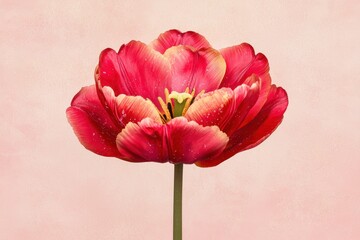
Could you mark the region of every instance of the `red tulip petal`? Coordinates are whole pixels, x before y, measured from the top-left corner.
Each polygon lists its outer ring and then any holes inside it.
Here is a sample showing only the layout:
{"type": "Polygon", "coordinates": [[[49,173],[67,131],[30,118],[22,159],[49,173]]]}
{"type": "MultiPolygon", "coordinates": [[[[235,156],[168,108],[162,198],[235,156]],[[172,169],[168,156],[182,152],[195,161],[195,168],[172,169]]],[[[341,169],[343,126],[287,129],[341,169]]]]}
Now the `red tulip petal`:
{"type": "Polygon", "coordinates": [[[97,68],[95,72],[95,76],[97,84],[100,88],[106,86],[111,87],[116,95],[118,95],[121,93],[128,93],[124,81],[121,77],[121,73],[118,61],[118,54],[112,49],[109,48],[102,51],[99,57],[99,63],[97,68]]]}
{"type": "Polygon", "coordinates": [[[156,122],[149,118],[147,118],[136,124],[132,122],[128,123],[126,127],[119,133],[116,140],[117,146],[119,151],[123,157],[123,159],[132,162],[167,162],[167,154],[166,141],[164,138],[164,130],[163,125],[156,122]]]}
{"type": "Polygon", "coordinates": [[[220,154],[224,149],[227,143],[228,139],[227,135],[219,130],[217,126],[205,127],[199,125],[195,122],[188,122],[184,117],[178,117],[165,124],[160,124],[148,118],[143,120],[137,124],[133,123],[129,123],[121,133],[117,137],[117,143],[118,149],[124,159],[133,162],[146,162],[150,161],[157,162],[185,163],[190,164],[199,161],[204,161],[209,158],[220,154]]]}
{"type": "Polygon", "coordinates": [[[264,105],[267,100],[268,95],[271,87],[271,81],[270,74],[266,73],[267,74],[263,74],[260,78],[256,75],[252,75],[245,80],[244,84],[246,84],[250,86],[255,82],[259,82],[259,89],[260,87],[259,93],[259,97],[254,105],[249,111],[241,125],[241,127],[244,126],[252,120],[253,120],[256,115],[257,115],[264,105]]]}
{"type": "Polygon", "coordinates": [[[218,156],[226,147],[228,140],[228,136],[224,133],[216,126],[212,126],[204,127],[193,121],[188,122],[186,118],[180,117],[181,118],[176,118],[169,122],[166,126],[168,137],[169,158],[172,163],[193,163],[197,161],[204,161],[209,158],[218,156]]]}
{"type": "MultiPolygon", "coordinates": [[[[226,72],[223,80],[220,87],[229,87],[233,89],[242,84],[243,84],[246,79],[253,74],[254,74],[260,77],[264,74],[268,73],[269,69],[267,58],[263,54],[259,53],[255,55],[254,48],[253,50],[252,46],[246,43],[241,43],[243,44],[219,50],[226,62],[226,72]]],[[[262,84],[269,85],[264,79],[262,84]]]]}
{"type": "Polygon", "coordinates": [[[229,142],[226,148],[223,153],[219,156],[208,161],[197,162],[196,164],[201,167],[210,167],[215,166],[219,164],[237,153],[254,147],[263,142],[266,138],[270,136],[272,132],[276,129],[283,119],[283,115],[287,107],[288,103],[288,98],[285,90],[280,87],[277,88],[275,85],[272,85],[267,101],[257,116],[248,124],[231,135],[229,142]]]}
{"type": "Polygon", "coordinates": [[[152,118],[155,122],[162,123],[158,110],[150,100],[146,100],[139,96],[127,96],[122,94],[116,97],[116,102],[115,115],[117,119],[121,124],[124,128],[129,122],[139,122],[145,118],[152,118]]]}
{"type": "Polygon", "coordinates": [[[211,126],[216,125],[222,130],[223,130],[231,114],[230,111],[234,110],[233,109],[233,91],[229,88],[223,88],[217,90],[200,95],[196,98],[194,102],[189,108],[185,115],[186,118],[190,121],[194,121],[204,126],[211,126]]]}
{"type": "Polygon", "coordinates": [[[261,53],[255,54],[254,50],[251,45],[244,43],[237,46],[227,48],[220,50],[227,64],[227,68],[223,82],[221,83],[221,87],[229,87],[233,89],[237,86],[244,83],[250,86],[253,82],[254,79],[250,76],[255,75],[260,78],[260,95],[257,102],[252,108],[243,122],[242,126],[243,126],[250,122],[259,112],[265,103],[267,98],[268,93],[270,89],[271,83],[271,79],[269,73],[269,66],[267,58],[261,53]]]}
{"type": "Polygon", "coordinates": [[[164,98],[164,90],[166,86],[170,85],[170,66],[167,60],[159,53],[143,43],[135,41],[131,41],[131,42],[121,47],[118,54],[108,49],[103,51],[100,57],[99,65],[96,74],[96,78],[99,88],[106,86],[111,87],[114,91],[115,95],[123,94],[135,96],[139,95],[144,98],[148,98],[156,104],[159,96],[164,98]]]}
{"type": "Polygon", "coordinates": [[[218,88],[224,75],[226,68],[225,62],[220,53],[217,51],[211,48],[195,51],[185,46],[176,46],[167,50],[164,55],[169,61],[172,67],[172,77],[171,90],[183,93],[188,86],[191,90],[195,89],[197,95],[201,90],[210,91],[218,88]]]}
{"type": "Polygon", "coordinates": [[[150,46],[161,53],[163,53],[169,48],[173,46],[183,45],[192,47],[192,49],[197,50],[201,49],[202,48],[207,48],[211,47],[207,40],[201,35],[195,32],[190,31],[183,33],[177,30],[170,30],[166,32],[161,34],[160,34],[158,38],[151,43],[150,42],[150,46]]]}
{"type": "Polygon", "coordinates": [[[99,100],[96,91],[96,87],[94,85],[86,87],[83,87],[73,99],[70,107],[66,111],[68,120],[82,145],[89,150],[100,155],[119,157],[119,153],[116,146],[116,137],[120,130],[113,122],[99,100]]]}
{"type": "Polygon", "coordinates": [[[256,146],[266,139],[276,128],[281,122],[283,118],[283,115],[288,105],[288,99],[286,91],[283,88],[272,85],[269,93],[268,98],[265,104],[257,116],[248,124],[234,133],[231,137],[231,142],[228,146],[230,149],[233,144],[238,149],[246,150],[256,146]]]}
{"type": "Polygon", "coordinates": [[[239,128],[251,108],[257,100],[259,95],[259,88],[257,83],[255,83],[250,87],[244,84],[233,90],[226,88],[219,89],[199,96],[187,111],[185,117],[189,120],[195,121],[204,126],[210,126],[215,125],[219,126],[220,130],[224,132],[228,135],[230,135],[239,128]]]}
{"type": "Polygon", "coordinates": [[[250,87],[247,86],[246,91],[243,86],[244,85],[237,87],[234,91],[234,109],[230,119],[225,127],[224,131],[230,136],[231,135],[242,126],[242,124],[246,119],[259,98],[259,86],[258,82],[256,82],[250,87]],[[246,95],[244,98],[243,96],[245,91],[246,95]]]}

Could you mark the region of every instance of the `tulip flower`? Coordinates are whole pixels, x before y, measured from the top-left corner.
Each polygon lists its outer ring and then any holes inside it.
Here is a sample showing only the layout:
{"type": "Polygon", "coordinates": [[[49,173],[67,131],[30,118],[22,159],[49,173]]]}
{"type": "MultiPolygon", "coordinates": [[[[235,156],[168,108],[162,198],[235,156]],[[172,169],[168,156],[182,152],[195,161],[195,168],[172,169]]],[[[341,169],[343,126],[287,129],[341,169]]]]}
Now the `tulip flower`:
{"type": "Polygon", "coordinates": [[[181,239],[181,197],[183,164],[194,164],[200,167],[213,167],[242,151],[255,147],[265,140],[280,124],[288,104],[288,98],[285,90],[271,83],[268,60],[263,54],[255,52],[251,45],[246,43],[218,50],[214,49],[202,35],[194,32],[181,32],[177,30],[170,30],[162,34],[148,45],[139,41],[132,41],[121,46],[118,52],[108,48],[102,51],[95,72],[95,83],[80,90],[75,96],[66,112],[68,120],[82,145],[90,151],[103,156],[114,157],[131,162],[169,162],[175,164],[174,199],[174,239],[181,239]]]}

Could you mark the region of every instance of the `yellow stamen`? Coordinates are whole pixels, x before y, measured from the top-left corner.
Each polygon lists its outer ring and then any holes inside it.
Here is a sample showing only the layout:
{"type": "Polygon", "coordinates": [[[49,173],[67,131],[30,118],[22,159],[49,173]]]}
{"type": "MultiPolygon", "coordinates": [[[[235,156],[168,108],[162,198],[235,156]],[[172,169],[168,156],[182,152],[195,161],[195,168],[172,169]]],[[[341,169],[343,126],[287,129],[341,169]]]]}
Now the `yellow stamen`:
{"type": "MultiPolygon", "coordinates": [[[[164,101],[161,97],[157,97],[160,104],[161,108],[162,111],[159,111],[159,115],[160,114],[163,121],[165,123],[169,121],[173,118],[175,117],[184,116],[186,112],[190,106],[193,102],[195,93],[195,90],[193,90],[190,95],[190,90],[187,86],[186,91],[181,93],[174,91],[173,90],[170,94],[169,91],[166,87],[165,90],[165,103],[164,101]]],[[[204,91],[200,92],[203,93],[204,91]]]]}
{"type": "Polygon", "coordinates": [[[163,110],[166,117],[166,119],[167,121],[171,119],[171,116],[169,111],[167,107],[167,103],[166,105],[165,103],[160,96],[159,98],[158,96],[158,100],[161,106],[162,110],[163,110]]]}
{"type": "MultiPolygon", "coordinates": [[[[191,98],[188,98],[186,101],[185,105],[183,109],[182,114],[184,116],[190,106],[193,99],[194,99],[195,89],[194,89],[191,94],[191,98]]],[[[187,93],[189,90],[189,88],[186,88],[187,93]]]]}
{"type": "Polygon", "coordinates": [[[165,101],[166,103],[170,102],[169,93],[169,91],[166,87],[165,90],[165,101]]]}

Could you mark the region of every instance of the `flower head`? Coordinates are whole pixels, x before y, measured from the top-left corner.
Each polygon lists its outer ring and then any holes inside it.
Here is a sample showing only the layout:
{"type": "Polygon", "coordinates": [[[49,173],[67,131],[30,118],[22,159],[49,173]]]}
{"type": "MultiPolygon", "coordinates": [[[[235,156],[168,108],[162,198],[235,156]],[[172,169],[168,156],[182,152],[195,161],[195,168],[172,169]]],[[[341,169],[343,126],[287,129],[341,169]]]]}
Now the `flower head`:
{"type": "Polygon", "coordinates": [[[67,117],[81,143],[89,150],[101,155],[115,157],[132,162],[163,162],[195,164],[201,167],[215,166],[239,152],[255,147],[267,138],[281,122],[288,103],[287,95],[284,89],[271,84],[268,61],[262,53],[255,54],[251,46],[245,43],[219,50],[213,49],[206,39],[198,33],[192,32],[183,33],[177,30],[169,30],[148,45],[135,40],[121,46],[118,52],[106,48],[100,55],[99,63],[95,71],[95,84],[81,89],[74,97],[67,111],[67,117]]]}

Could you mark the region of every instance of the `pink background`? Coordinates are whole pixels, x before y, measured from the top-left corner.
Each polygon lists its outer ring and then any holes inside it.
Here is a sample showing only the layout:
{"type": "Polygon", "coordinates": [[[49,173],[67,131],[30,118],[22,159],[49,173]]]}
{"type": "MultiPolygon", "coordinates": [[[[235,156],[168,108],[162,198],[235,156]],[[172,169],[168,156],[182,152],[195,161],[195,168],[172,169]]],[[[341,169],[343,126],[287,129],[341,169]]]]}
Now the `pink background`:
{"type": "Polygon", "coordinates": [[[0,5],[0,106],[1,110],[0,141],[0,240],[40,240],[71,239],[83,240],[142,239],[172,239],[172,188],[173,166],[169,164],[131,164],[117,159],[98,156],[84,149],[79,143],[65,117],[65,111],[75,93],[83,86],[93,84],[93,73],[100,51],[107,47],[116,48],[134,38],[148,43],[166,29],[195,30],[206,36],[216,49],[247,41],[268,57],[274,82],[288,90],[290,104],[283,123],[271,137],[257,148],[241,153],[217,167],[208,170],[186,165],[184,172],[184,240],[203,239],[297,240],[308,239],[344,240],[360,239],[360,131],[359,90],[360,62],[359,1],[203,1],[97,1],[25,1],[1,0],[0,5]]]}

